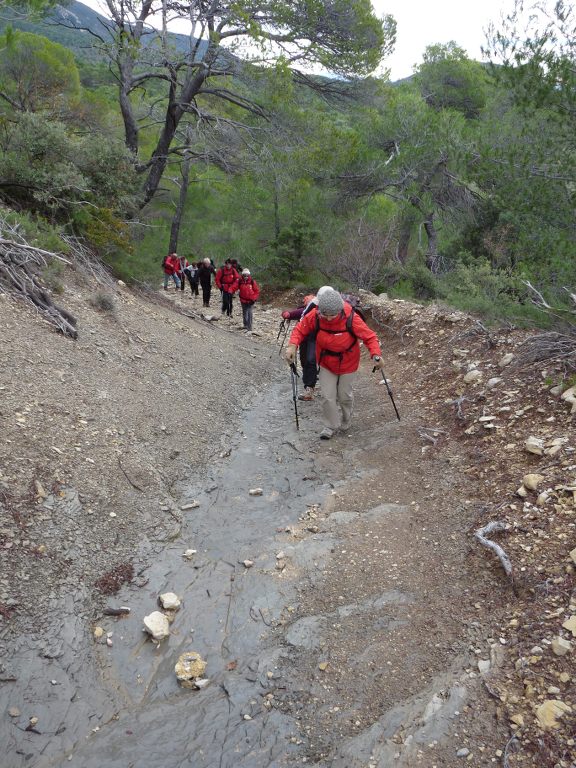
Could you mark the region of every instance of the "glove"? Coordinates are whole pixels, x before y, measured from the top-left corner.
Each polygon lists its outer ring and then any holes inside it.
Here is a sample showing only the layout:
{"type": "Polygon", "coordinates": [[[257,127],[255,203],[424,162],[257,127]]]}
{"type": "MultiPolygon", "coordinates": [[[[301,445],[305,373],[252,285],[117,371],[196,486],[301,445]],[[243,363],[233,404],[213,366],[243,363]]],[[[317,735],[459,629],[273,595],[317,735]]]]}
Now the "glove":
{"type": "Polygon", "coordinates": [[[377,360],[373,359],[372,361],[373,363],[374,369],[378,369],[382,370],[384,367],[384,361],[381,359],[377,360]]]}
{"type": "Polygon", "coordinates": [[[286,361],[290,364],[292,364],[295,362],[296,354],[296,346],[294,345],[288,345],[286,349],[285,356],[286,361]]]}
{"type": "Polygon", "coordinates": [[[289,319],[290,315],[289,311],[284,311],[281,316],[282,316],[283,319],[289,319]]]}

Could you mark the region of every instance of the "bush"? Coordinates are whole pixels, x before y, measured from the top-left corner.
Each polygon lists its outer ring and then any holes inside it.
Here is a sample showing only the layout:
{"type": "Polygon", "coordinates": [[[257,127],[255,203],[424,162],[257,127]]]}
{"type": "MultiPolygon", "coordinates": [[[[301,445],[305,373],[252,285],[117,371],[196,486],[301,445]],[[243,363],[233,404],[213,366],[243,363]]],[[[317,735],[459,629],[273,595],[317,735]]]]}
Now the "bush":
{"type": "Polygon", "coordinates": [[[111,313],[115,312],[116,306],[116,302],[115,298],[112,294],[103,292],[97,292],[90,297],[89,301],[92,306],[101,311],[111,313]]]}

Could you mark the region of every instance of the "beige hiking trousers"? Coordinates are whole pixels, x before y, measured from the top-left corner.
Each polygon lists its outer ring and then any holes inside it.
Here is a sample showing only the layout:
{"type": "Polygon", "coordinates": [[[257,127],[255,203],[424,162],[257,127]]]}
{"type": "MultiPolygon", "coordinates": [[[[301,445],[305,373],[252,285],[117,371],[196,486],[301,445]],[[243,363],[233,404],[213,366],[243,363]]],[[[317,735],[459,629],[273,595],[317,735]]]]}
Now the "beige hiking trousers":
{"type": "Polygon", "coordinates": [[[353,388],[356,372],[337,375],[320,366],[319,379],[323,401],[323,416],[327,426],[332,430],[336,430],[341,426],[347,427],[351,421],[354,403],[353,388]]]}

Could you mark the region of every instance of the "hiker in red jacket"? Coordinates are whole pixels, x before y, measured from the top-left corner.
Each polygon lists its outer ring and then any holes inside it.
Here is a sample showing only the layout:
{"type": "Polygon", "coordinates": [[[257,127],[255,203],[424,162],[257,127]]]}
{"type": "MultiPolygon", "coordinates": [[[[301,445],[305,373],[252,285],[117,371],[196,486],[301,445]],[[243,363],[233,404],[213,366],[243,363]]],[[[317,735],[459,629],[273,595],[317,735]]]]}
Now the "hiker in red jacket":
{"type": "Polygon", "coordinates": [[[233,267],[230,259],[226,259],[224,266],[217,270],[215,281],[217,286],[222,291],[222,314],[226,313],[227,317],[232,317],[233,300],[233,296],[238,287],[239,279],[238,273],[233,267]]]}
{"type": "Polygon", "coordinates": [[[253,306],[259,297],[260,293],[260,289],[256,281],[251,276],[249,269],[243,269],[241,275],[239,285],[239,297],[242,309],[244,329],[251,331],[253,319],[253,306]]]}
{"type": "Polygon", "coordinates": [[[344,302],[341,295],[333,289],[327,289],[317,296],[317,307],[305,314],[293,330],[286,352],[286,359],[291,365],[294,361],[297,347],[313,333],[316,337],[316,358],[319,369],[319,381],[324,399],[323,410],[325,426],[320,433],[320,439],[330,439],[338,429],[344,432],[349,429],[353,410],[353,384],[360,360],[360,351],[359,340],[363,341],[369,352],[376,367],[382,368],[381,352],[377,336],[366,324],[350,304],[344,302]]]}
{"type": "Polygon", "coordinates": [[[180,266],[178,257],[176,253],[169,253],[163,260],[162,264],[164,271],[164,290],[168,290],[168,286],[169,278],[172,277],[176,285],[176,289],[180,289],[181,286],[178,274],[180,266]]]}
{"type": "MultiPolygon", "coordinates": [[[[304,386],[304,392],[298,395],[298,399],[302,401],[311,401],[314,399],[315,389],[318,377],[315,349],[315,335],[311,335],[299,344],[299,355],[302,371],[302,382],[304,386]]],[[[282,312],[282,317],[284,322],[298,321],[306,314],[317,306],[317,297],[313,294],[309,294],[304,296],[302,305],[291,310],[286,310],[282,312]]]]}

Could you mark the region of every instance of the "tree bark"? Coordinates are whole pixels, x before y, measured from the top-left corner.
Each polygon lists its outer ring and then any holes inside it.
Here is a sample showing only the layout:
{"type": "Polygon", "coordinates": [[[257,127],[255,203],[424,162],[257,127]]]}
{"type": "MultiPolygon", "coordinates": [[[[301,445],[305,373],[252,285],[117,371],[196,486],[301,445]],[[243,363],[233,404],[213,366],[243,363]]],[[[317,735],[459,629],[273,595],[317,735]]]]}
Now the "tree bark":
{"type": "Polygon", "coordinates": [[[430,213],[426,220],[424,222],[424,228],[426,232],[428,242],[428,246],[425,254],[426,264],[432,274],[437,274],[439,270],[439,264],[438,241],[437,232],[434,223],[434,213],[430,213]]]}
{"type": "Polygon", "coordinates": [[[174,215],[172,220],[169,247],[168,253],[178,252],[178,248],[179,232],[188,192],[190,169],[192,158],[188,150],[190,143],[190,137],[188,134],[186,149],[181,170],[181,183],[178,201],[174,215]]]}

